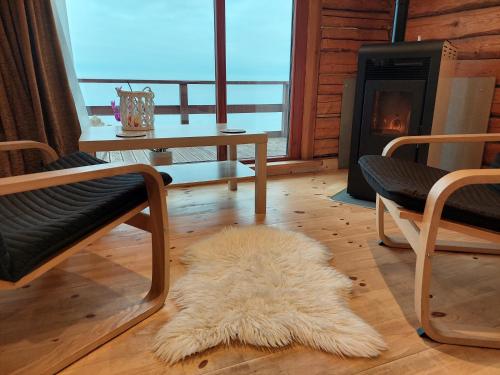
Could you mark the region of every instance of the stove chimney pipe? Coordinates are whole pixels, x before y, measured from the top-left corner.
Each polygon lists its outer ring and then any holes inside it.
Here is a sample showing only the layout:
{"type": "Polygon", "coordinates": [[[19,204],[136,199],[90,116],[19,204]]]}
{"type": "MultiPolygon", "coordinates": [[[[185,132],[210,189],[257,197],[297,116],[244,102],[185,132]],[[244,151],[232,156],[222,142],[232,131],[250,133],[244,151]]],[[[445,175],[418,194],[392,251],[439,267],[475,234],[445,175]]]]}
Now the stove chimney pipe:
{"type": "Polygon", "coordinates": [[[392,35],[391,39],[392,43],[400,42],[404,41],[406,25],[407,21],[409,0],[395,0],[395,5],[393,25],[392,35]]]}

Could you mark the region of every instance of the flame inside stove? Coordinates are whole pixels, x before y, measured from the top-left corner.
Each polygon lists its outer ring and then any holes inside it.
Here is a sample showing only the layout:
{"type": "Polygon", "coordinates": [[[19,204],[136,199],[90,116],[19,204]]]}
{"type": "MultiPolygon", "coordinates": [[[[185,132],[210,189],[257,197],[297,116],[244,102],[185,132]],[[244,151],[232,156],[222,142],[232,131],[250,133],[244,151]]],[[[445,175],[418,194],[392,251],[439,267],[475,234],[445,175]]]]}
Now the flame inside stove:
{"type": "Polygon", "coordinates": [[[411,110],[411,93],[403,91],[376,91],[374,97],[374,103],[372,117],[372,124],[371,129],[372,133],[383,134],[394,134],[401,135],[408,134],[408,130],[410,122],[411,110]]]}

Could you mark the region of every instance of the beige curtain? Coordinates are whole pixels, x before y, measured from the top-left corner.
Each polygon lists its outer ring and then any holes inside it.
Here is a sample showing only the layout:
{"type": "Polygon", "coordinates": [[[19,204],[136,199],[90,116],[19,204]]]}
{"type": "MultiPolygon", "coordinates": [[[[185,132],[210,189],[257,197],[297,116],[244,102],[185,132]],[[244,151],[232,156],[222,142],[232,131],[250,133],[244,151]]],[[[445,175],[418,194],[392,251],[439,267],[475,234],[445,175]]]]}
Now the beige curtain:
{"type": "MultiPolygon", "coordinates": [[[[77,151],[80,128],[73,98],[69,87],[50,2],[46,0],[0,0],[0,141],[27,140],[34,140],[50,144],[61,155],[77,151]]],[[[0,154],[0,176],[28,173],[40,166],[40,155],[36,152],[13,152],[0,154]]]]}

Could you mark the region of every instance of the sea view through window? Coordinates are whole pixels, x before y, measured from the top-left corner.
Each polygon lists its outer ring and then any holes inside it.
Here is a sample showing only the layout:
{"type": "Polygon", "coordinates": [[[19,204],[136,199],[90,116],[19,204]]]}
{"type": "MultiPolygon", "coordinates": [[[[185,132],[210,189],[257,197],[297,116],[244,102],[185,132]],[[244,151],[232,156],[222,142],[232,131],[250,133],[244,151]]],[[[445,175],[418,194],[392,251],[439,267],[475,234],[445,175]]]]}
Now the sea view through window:
{"type": "MultiPolygon", "coordinates": [[[[215,105],[214,9],[213,0],[151,0],[140,2],[128,0],[67,0],[66,4],[73,56],[78,79],[122,79],[127,82],[120,83],[86,82],[80,84],[87,107],[108,105],[111,100],[117,100],[115,87],[120,86],[129,90],[128,80],[159,80],[174,81],[167,84],[149,83],[129,83],[134,90],[141,90],[147,85],[154,91],[156,105],[180,106],[179,84],[183,82],[187,85],[189,106],[211,106],[215,105]]],[[[257,110],[252,113],[246,108],[241,112],[228,113],[228,123],[235,125],[268,132],[270,137],[270,155],[286,155],[288,127],[288,108],[278,111],[288,100],[291,54],[292,12],[292,0],[226,0],[227,105],[237,110],[251,104],[257,110]]],[[[189,124],[207,124],[215,122],[215,113],[189,113],[189,124]]],[[[180,114],[156,115],[155,126],[167,126],[181,121],[180,114]]],[[[106,123],[118,124],[112,116],[100,115],[106,123]]],[[[252,157],[244,153],[240,157],[252,157]]],[[[213,158],[206,155],[207,160],[213,158]]]]}

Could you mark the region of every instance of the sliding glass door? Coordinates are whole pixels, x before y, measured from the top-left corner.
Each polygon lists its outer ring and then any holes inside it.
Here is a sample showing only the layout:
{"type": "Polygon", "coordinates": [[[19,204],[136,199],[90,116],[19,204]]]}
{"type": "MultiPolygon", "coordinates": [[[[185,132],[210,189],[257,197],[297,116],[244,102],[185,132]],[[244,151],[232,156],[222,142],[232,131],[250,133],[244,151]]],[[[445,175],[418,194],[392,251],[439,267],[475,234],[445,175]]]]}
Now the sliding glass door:
{"type": "MultiPolygon", "coordinates": [[[[269,132],[269,156],[282,156],[287,154],[290,60],[293,0],[230,0],[218,2],[226,9],[223,20],[214,18],[214,0],[151,0],[140,2],[129,0],[66,0],[66,6],[75,66],[89,114],[99,116],[105,124],[118,125],[112,114],[110,102],[116,99],[115,86],[139,90],[149,85],[155,93],[156,113],[155,127],[177,124],[213,125],[216,121],[216,84],[215,65],[220,57],[215,48],[215,28],[223,26],[225,31],[227,101],[226,106],[228,126],[269,132]]],[[[189,150],[175,150],[174,162],[213,160],[217,157],[215,148],[200,148],[189,150]]],[[[241,146],[239,158],[253,158],[253,147],[241,146]]],[[[122,153],[121,157],[141,159],[145,156],[135,152],[131,154],[122,153]]],[[[110,158],[119,159],[121,155],[106,155],[110,158]]]]}
{"type": "MultiPolygon", "coordinates": [[[[287,147],[289,104],[289,83],[291,59],[292,15],[293,0],[227,0],[226,5],[226,25],[227,87],[228,123],[269,133],[268,155],[273,156],[283,156],[287,154],[287,147]],[[241,113],[237,110],[243,105],[248,105],[241,113]]],[[[253,153],[248,154],[241,150],[239,157],[253,157],[253,153]]]]}

